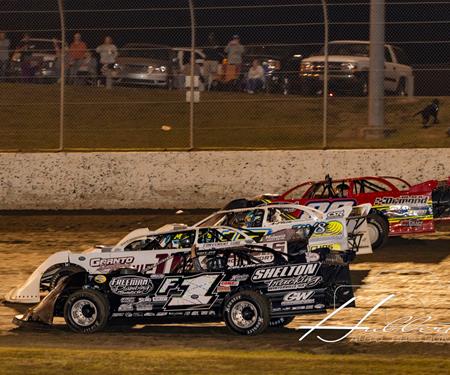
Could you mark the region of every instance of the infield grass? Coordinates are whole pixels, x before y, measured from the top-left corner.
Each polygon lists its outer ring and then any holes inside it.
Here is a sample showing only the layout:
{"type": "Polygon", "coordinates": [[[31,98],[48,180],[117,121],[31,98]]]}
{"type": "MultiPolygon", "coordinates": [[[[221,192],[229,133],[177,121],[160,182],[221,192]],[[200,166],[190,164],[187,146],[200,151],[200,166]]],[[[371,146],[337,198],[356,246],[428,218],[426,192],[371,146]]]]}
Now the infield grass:
{"type": "Polygon", "coordinates": [[[450,360],[446,358],[428,356],[424,358],[408,356],[342,355],[303,354],[294,352],[278,351],[197,350],[188,349],[184,351],[167,349],[111,350],[93,349],[86,350],[76,349],[37,348],[31,349],[0,348],[1,374],[66,374],[174,374],[259,374],[302,374],[311,373],[316,375],[343,374],[401,374],[446,373],[446,369],[450,371],[450,360]]]}
{"type": "MultiPolygon", "coordinates": [[[[64,144],[66,149],[105,149],[128,150],[153,149],[181,149],[189,147],[189,104],[185,102],[185,91],[171,91],[146,88],[115,87],[110,91],[103,87],[67,86],[65,98],[64,127],[64,144]],[[170,131],[161,130],[162,125],[170,125],[170,131]]],[[[255,95],[233,92],[203,92],[201,96],[201,102],[195,105],[195,149],[245,148],[258,149],[313,149],[322,148],[322,99],[292,95],[259,94],[255,95]]],[[[450,124],[450,112],[444,109],[450,105],[450,98],[441,98],[441,124],[428,129],[422,129],[419,117],[412,118],[413,114],[430,102],[431,98],[408,98],[386,97],[386,127],[394,131],[390,136],[382,140],[365,140],[361,135],[361,128],[367,127],[367,98],[349,97],[331,97],[329,101],[328,130],[328,148],[450,147],[450,138],[445,133],[450,124]]],[[[59,84],[40,84],[0,83],[0,150],[11,150],[58,149],[60,120],[59,103],[59,84]]]]}

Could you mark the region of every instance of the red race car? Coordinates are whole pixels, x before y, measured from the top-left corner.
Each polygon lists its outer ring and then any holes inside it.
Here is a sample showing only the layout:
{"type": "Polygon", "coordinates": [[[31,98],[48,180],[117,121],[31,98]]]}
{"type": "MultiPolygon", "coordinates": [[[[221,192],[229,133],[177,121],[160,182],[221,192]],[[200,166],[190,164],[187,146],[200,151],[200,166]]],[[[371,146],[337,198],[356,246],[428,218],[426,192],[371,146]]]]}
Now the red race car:
{"type": "Polygon", "coordinates": [[[345,205],[356,205],[366,203],[371,203],[373,207],[367,221],[373,249],[383,245],[388,236],[433,232],[435,228],[435,220],[450,220],[450,177],[445,181],[431,180],[413,186],[399,177],[362,177],[333,180],[328,176],[322,181],[311,181],[300,184],[279,195],[266,194],[251,200],[236,200],[229,203],[226,207],[252,206],[264,203],[285,202],[301,204],[325,211],[338,208],[345,205]]]}

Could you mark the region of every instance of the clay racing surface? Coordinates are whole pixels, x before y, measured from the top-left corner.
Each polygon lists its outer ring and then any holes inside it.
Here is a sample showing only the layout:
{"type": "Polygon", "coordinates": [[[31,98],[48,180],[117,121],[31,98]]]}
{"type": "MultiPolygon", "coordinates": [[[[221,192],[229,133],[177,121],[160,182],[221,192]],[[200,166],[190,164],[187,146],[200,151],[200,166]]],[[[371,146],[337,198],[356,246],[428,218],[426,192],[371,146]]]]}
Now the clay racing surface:
{"type": "MultiPolygon", "coordinates": [[[[357,308],[344,310],[329,324],[348,325],[357,323],[368,310],[388,295],[395,293],[395,297],[365,322],[373,332],[356,331],[347,338],[335,344],[325,344],[316,338],[318,331],[301,342],[297,340],[306,332],[295,329],[303,325],[312,325],[324,318],[323,314],[298,317],[286,328],[270,330],[261,336],[244,338],[231,334],[222,323],[162,324],[137,325],[131,328],[115,324],[103,332],[88,336],[73,334],[59,319],[53,328],[34,330],[18,328],[10,322],[15,314],[25,311],[27,306],[0,304],[0,347],[33,347],[90,348],[138,348],[142,345],[173,349],[211,347],[218,348],[283,350],[319,353],[384,353],[446,355],[450,347],[450,332],[445,335],[441,329],[438,333],[432,327],[446,323],[450,329],[450,228],[442,225],[436,234],[411,238],[392,238],[386,247],[372,255],[361,256],[351,266],[353,282],[356,286],[357,308]],[[408,316],[422,317],[431,316],[432,320],[418,320],[403,332],[400,319],[383,330],[388,323],[408,316]],[[425,325],[426,329],[422,334],[417,329],[425,325]]],[[[187,212],[182,215],[175,215],[171,212],[157,211],[156,212],[45,214],[3,214],[0,223],[0,296],[4,295],[9,289],[24,281],[35,268],[52,253],[63,250],[82,251],[95,244],[113,244],[132,229],[145,226],[156,228],[164,224],[175,222],[193,223],[208,215],[206,211],[187,212]]],[[[341,337],[344,331],[325,331],[319,333],[328,339],[341,337]]]]}

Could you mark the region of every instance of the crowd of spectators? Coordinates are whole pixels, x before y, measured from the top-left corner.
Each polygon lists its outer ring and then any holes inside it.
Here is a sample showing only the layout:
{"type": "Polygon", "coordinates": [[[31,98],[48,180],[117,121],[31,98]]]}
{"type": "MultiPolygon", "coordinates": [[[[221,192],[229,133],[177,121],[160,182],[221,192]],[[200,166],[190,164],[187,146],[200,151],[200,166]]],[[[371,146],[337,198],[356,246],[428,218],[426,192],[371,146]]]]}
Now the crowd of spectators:
{"type": "Polygon", "coordinates": [[[107,75],[107,71],[113,67],[118,56],[118,49],[114,44],[111,36],[106,36],[103,43],[98,46],[95,50],[90,50],[85,42],[83,41],[80,33],[75,33],[71,42],[62,55],[61,42],[53,38],[53,47],[54,51],[38,51],[32,48],[33,43],[29,34],[24,34],[15,49],[11,49],[11,43],[4,32],[0,32],[0,80],[4,80],[8,72],[11,62],[12,56],[20,54],[19,62],[21,82],[32,82],[36,72],[36,67],[31,55],[36,52],[54,54],[55,56],[54,67],[55,75],[59,78],[61,75],[61,58],[64,56],[65,75],[68,83],[76,83],[88,79],[93,82],[100,84],[104,84],[107,75]]]}
{"type": "MultiPolygon", "coordinates": [[[[112,71],[120,52],[110,36],[105,36],[103,43],[91,50],[78,31],[73,35],[73,39],[62,54],[61,41],[53,40],[53,51],[44,51],[53,53],[55,57],[54,66],[54,75],[59,79],[61,75],[61,58],[64,57],[66,83],[73,84],[89,82],[93,84],[102,85],[106,84],[108,73],[112,71]]],[[[265,82],[265,72],[259,60],[254,60],[248,71],[242,74],[243,57],[245,53],[245,48],[242,44],[238,35],[234,35],[221,53],[217,47],[211,47],[209,51],[214,51],[216,58],[209,59],[200,67],[196,65],[194,74],[212,77],[212,73],[217,72],[218,66],[222,60],[221,56],[225,57],[225,80],[240,79],[244,84],[244,88],[250,95],[264,88],[265,82]]],[[[32,53],[37,51],[32,49],[31,36],[25,33],[15,49],[11,50],[11,43],[4,32],[0,32],[0,81],[6,76],[12,55],[20,54],[19,70],[22,82],[32,82],[37,68],[33,62],[32,53]]],[[[185,62],[183,74],[190,75],[190,63],[185,62]]],[[[211,44],[216,42],[211,40],[211,44]]]]}

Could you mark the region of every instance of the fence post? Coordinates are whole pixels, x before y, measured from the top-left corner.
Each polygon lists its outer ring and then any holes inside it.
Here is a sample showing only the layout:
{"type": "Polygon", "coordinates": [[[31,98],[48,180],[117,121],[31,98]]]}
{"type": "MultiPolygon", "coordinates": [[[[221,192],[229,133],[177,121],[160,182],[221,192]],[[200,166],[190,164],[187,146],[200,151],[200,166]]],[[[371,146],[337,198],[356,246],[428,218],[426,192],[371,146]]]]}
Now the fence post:
{"type": "Polygon", "coordinates": [[[58,7],[60,20],[61,32],[60,62],[60,93],[59,130],[59,151],[62,151],[64,148],[64,110],[65,88],[65,59],[66,39],[65,26],[64,9],[64,5],[63,0],[58,0],[58,7]]]}
{"type": "Polygon", "coordinates": [[[328,47],[329,39],[329,30],[328,13],[326,0],[322,0],[323,13],[324,23],[324,60],[323,93],[323,141],[322,148],[325,149],[327,148],[327,129],[328,107],[328,85],[329,55],[328,47]]]}
{"type": "Polygon", "coordinates": [[[371,0],[370,17],[370,58],[369,81],[369,113],[368,124],[370,131],[366,134],[366,138],[380,139],[384,137],[384,63],[385,21],[385,0],[371,0]]]}
{"type": "Polygon", "coordinates": [[[196,37],[195,30],[195,17],[193,0],[189,0],[190,15],[191,25],[191,45],[190,68],[190,98],[189,121],[189,133],[190,131],[189,139],[190,141],[189,148],[193,149],[195,145],[194,138],[194,85],[195,55],[195,41],[196,37]]]}

